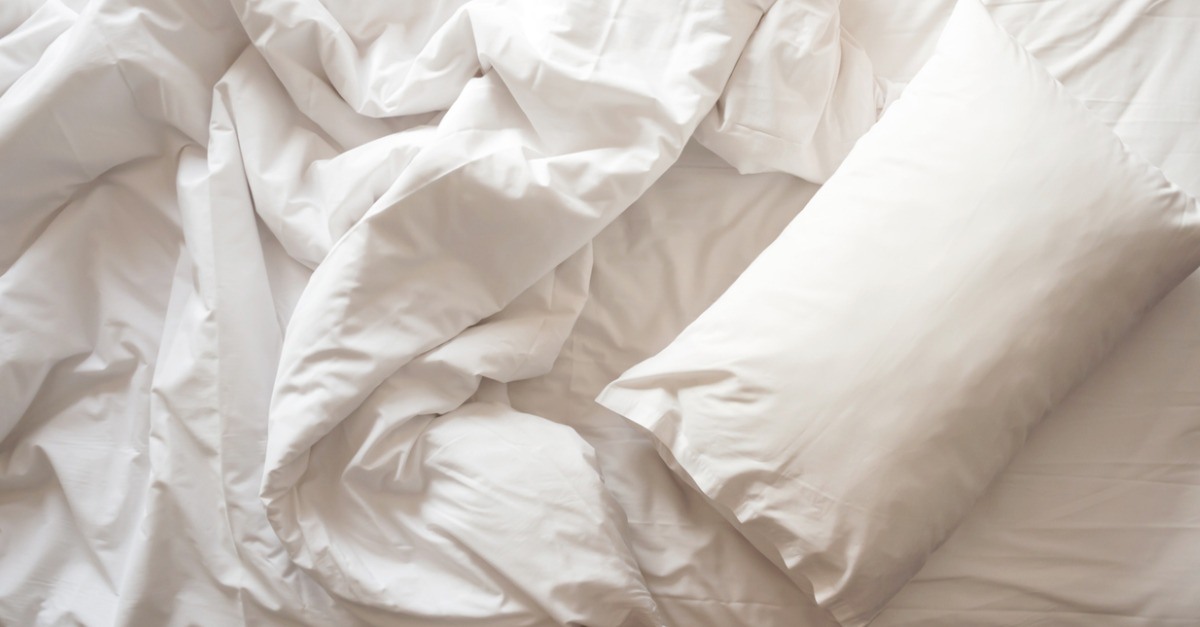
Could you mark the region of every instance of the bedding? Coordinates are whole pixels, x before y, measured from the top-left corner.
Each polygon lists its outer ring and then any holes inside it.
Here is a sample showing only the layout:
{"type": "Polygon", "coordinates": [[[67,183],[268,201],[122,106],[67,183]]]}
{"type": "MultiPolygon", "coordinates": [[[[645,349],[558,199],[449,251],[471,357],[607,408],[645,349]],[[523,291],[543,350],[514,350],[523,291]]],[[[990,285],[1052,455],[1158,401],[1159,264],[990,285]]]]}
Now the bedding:
{"type": "Polygon", "coordinates": [[[980,4],[969,0],[958,3],[930,59],[880,121],[860,139],[840,168],[803,211],[714,304],[662,352],[630,369],[601,393],[598,402],[652,431],[667,456],[746,531],[779,555],[789,571],[844,625],[865,625],[941,543],[1020,445],[1032,424],[1056,403],[1142,313],[1200,265],[1200,206],[1120,143],[993,22],[980,4]]]}
{"type": "MultiPolygon", "coordinates": [[[[953,3],[940,0],[801,2],[577,3],[439,2],[408,6],[307,0],[16,0],[0,3],[0,587],[0,623],[17,625],[330,624],[503,624],[833,625],[831,617],[660,459],[648,437],[591,399],[624,370],[658,351],[715,300],[806,203],[821,180],[923,63],[953,3]]],[[[887,625],[970,624],[1191,625],[1198,614],[1196,414],[1188,366],[1196,357],[1194,277],[1168,298],[1039,429],[953,535],[875,621],[887,625]]],[[[1200,189],[1196,9],[1188,0],[988,2],[989,12],[1126,143],[1194,196],[1200,189]]]]}
{"type": "Polygon", "coordinates": [[[871,60],[842,26],[838,0],[807,1],[785,0],[771,3],[749,38],[715,106],[696,129],[695,139],[743,173],[785,172],[813,182],[824,182],[846,155],[853,143],[873,124],[889,96],[888,84],[875,75],[871,60]]]}

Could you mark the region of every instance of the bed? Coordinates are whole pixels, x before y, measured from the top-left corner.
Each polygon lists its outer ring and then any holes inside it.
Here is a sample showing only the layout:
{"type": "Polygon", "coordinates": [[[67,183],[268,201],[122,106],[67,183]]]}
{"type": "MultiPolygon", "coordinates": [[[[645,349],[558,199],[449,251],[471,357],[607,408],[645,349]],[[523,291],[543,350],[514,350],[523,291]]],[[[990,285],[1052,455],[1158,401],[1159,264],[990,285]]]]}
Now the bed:
{"type": "MultiPolygon", "coordinates": [[[[1050,410],[915,572],[864,619],[838,612],[711,497],[645,428],[595,401],[607,385],[680,339],[808,205],[919,77],[957,5],[953,0],[558,2],[333,3],[316,0],[16,0],[0,5],[0,589],[0,625],[860,625],[1186,626],[1200,623],[1200,394],[1190,375],[1200,366],[1200,279],[1193,273],[1156,304],[1050,410]]],[[[1188,0],[985,0],[986,14],[1118,139],[1183,194],[1200,196],[1200,6],[1188,0]]]]}

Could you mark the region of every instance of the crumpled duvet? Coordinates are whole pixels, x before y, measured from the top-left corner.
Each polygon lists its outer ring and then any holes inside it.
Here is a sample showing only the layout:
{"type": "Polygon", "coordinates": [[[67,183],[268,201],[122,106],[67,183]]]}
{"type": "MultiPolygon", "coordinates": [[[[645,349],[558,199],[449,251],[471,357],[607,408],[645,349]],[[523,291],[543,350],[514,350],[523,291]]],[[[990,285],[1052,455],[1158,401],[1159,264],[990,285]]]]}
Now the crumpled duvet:
{"type": "MultiPolygon", "coordinates": [[[[572,428],[511,408],[505,384],[547,373],[587,299],[592,267],[591,241],[675,163],[691,137],[744,172],[784,172],[818,182],[826,178],[885,102],[864,54],[839,31],[836,2],[705,0],[674,2],[472,0],[418,4],[305,0],[14,0],[0,8],[0,437],[0,623],[18,625],[352,624],[427,625],[654,625],[667,623],[628,543],[624,513],[609,492],[591,446],[572,428]]],[[[823,625],[827,617],[811,603],[793,614],[797,621],[823,625]]]]}

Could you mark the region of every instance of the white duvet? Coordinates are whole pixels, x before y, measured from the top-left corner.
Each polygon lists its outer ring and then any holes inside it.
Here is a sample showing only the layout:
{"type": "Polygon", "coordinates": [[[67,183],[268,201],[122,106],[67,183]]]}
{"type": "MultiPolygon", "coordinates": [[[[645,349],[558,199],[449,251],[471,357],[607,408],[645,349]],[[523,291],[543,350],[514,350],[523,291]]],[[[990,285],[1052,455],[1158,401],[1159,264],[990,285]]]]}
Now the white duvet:
{"type": "MultiPolygon", "coordinates": [[[[621,371],[662,347],[723,290],[802,206],[915,69],[951,3],[923,3],[920,11],[872,2],[609,1],[388,3],[305,0],[6,0],[0,7],[0,520],[0,624],[25,625],[659,625],[829,625],[830,616],[660,462],[647,438],[590,400],[621,371]]],[[[1079,93],[1136,149],[1192,193],[1200,189],[1197,91],[1195,9],[1186,2],[1111,1],[1094,10],[1047,0],[1028,9],[991,2],[1002,25],[1033,24],[1025,41],[1059,78],[1092,90],[1133,67],[1154,69],[1119,93],[1079,93]],[[1074,32],[1066,16],[1105,16],[1092,48],[1069,54],[1054,43],[1074,32]],[[1116,68],[1105,51],[1154,50],[1116,68]]],[[[1183,559],[1151,577],[1165,579],[1120,607],[1098,606],[1097,614],[1187,620],[1200,614],[1185,593],[1200,587],[1183,559]]],[[[896,599],[924,622],[923,573],[896,599]]],[[[1200,485],[1195,463],[1182,461],[1181,485],[1200,485]]],[[[1175,430],[1194,441],[1196,418],[1175,430]]]]}

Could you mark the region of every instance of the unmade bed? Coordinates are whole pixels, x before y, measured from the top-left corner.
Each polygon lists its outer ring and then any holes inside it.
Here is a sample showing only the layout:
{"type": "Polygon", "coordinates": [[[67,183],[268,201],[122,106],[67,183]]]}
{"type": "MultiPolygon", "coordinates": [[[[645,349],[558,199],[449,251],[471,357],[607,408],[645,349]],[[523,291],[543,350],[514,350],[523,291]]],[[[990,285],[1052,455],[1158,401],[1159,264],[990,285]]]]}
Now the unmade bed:
{"type": "Polygon", "coordinates": [[[10,0],[0,7],[0,625],[905,625],[1188,626],[1200,624],[1200,295],[1191,213],[1200,190],[1200,4],[1186,0],[975,0],[588,2],[455,1],[407,4],[308,0],[10,0]],[[759,454],[787,438],[833,437],[890,385],[914,392],[887,406],[931,429],[961,429],[967,415],[989,430],[977,480],[909,480],[910,466],[942,458],[982,430],[951,439],[897,431],[904,450],[887,454],[889,428],[847,432],[844,448],[759,454]],[[1001,236],[990,211],[947,227],[962,239],[926,237],[941,188],[1011,209],[1014,231],[1001,236]],[[806,412],[775,411],[795,389],[801,401],[840,391],[839,422],[805,427],[806,412]],[[1034,139],[978,168],[957,144],[998,149],[1024,132],[1034,139]],[[989,302],[980,284],[940,284],[960,276],[994,278],[1023,301],[989,302]],[[938,411],[971,369],[995,373],[959,392],[973,410],[938,411]],[[759,353],[797,360],[759,377],[742,377],[759,353]],[[872,299],[838,300],[829,278],[873,287],[872,299]],[[893,199],[911,211],[862,247],[893,199]],[[1042,101],[1075,114],[1033,133],[1042,101]],[[917,334],[900,367],[883,368],[887,348],[917,334]],[[1008,337],[1007,352],[959,339],[979,325],[978,338],[1008,337]],[[1102,218],[1099,203],[1071,199],[1131,195],[1102,218]],[[870,197],[855,213],[834,211],[834,199],[870,197]],[[1079,173],[1070,194],[1067,177],[1036,178],[1049,167],[1079,173]],[[795,538],[798,502],[815,515],[795,538]],[[914,386],[926,365],[945,385],[914,386]],[[1157,219],[1140,207],[1168,206],[1157,219]]]}

